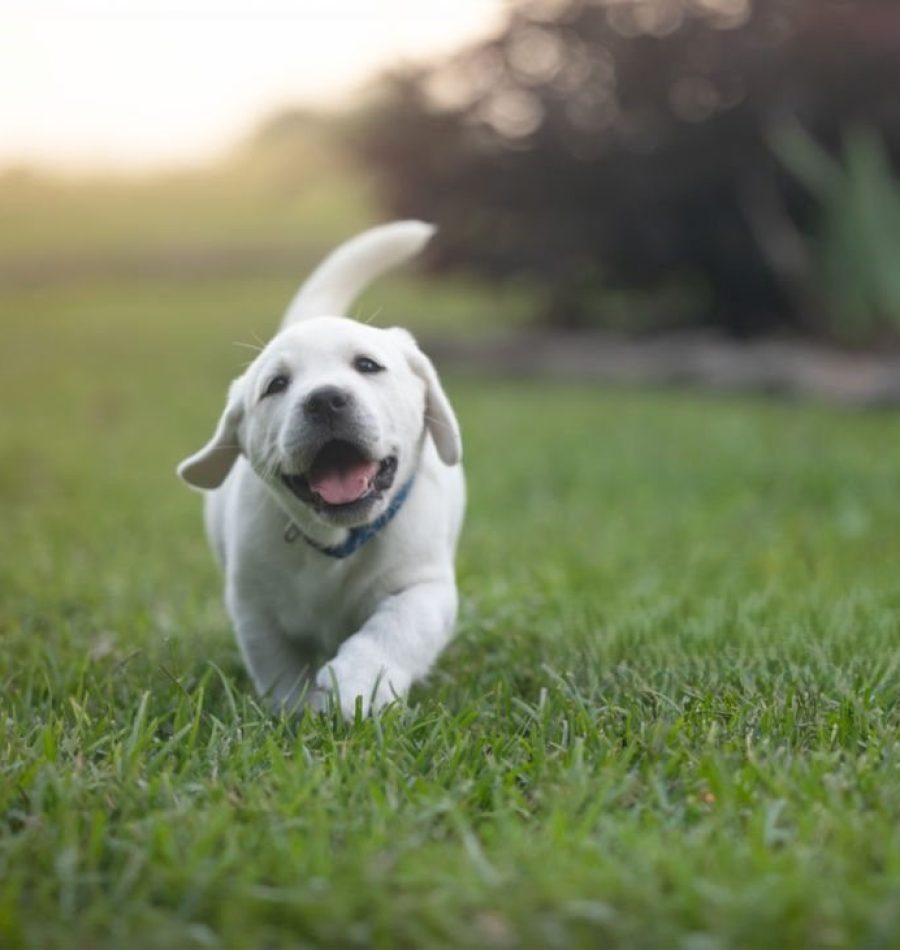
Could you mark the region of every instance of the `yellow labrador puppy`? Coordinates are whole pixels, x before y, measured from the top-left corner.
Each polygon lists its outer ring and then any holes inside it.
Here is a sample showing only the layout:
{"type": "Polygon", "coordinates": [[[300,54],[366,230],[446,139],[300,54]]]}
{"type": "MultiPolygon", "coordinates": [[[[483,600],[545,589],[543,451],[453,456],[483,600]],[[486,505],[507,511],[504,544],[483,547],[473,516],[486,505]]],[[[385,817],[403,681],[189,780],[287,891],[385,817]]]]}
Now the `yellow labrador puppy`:
{"type": "Polygon", "coordinates": [[[278,709],[295,709],[305,701],[322,710],[334,702],[345,717],[352,717],[358,700],[365,714],[405,695],[413,681],[424,677],[451,636],[457,612],[454,557],[466,502],[458,424],[432,364],[404,329],[378,329],[343,317],[356,297],[373,279],[419,252],[434,231],[423,222],[400,221],[364,232],[332,252],[298,291],[278,333],[229,389],[225,408],[209,443],[178,466],[179,475],[192,486],[205,490],[206,533],[225,575],[225,599],[245,663],[257,689],[278,709]]]}

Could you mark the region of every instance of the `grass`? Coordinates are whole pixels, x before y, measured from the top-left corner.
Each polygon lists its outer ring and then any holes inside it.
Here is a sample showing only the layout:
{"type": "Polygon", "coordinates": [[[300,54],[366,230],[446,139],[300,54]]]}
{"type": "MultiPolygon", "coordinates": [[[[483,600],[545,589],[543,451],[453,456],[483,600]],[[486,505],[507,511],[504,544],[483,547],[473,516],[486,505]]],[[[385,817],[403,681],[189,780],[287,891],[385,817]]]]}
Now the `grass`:
{"type": "Polygon", "coordinates": [[[303,235],[312,236],[327,246],[368,223],[375,211],[371,185],[353,167],[346,151],[334,138],[334,132],[323,126],[309,125],[303,134],[286,143],[265,143],[251,138],[215,164],[150,176],[107,176],[55,177],[23,169],[0,170],[0,254],[13,264],[36,256],[46,265],[73,257],[80,262],[157,255],[169,248],[187,254],[198,248],[208,252],[284,245],[304,247],[303,235]]]}
{"type": "Polygon", "coordinates": [[[893,413],[865,414],[772,402],[456,379],[448,381],[464,429],[471,502],[458,566],[463,602],[458,637],[408,708],[348,726],[322,718],[272,720],[254,700],[220,605],[221,586],[202,538],[198,498],[174,480],[173,465],[208,434],[229,377],[248,356],[230,342],[267,336],[290,287],[249,280],[88,285],[4,295],[0,433],[0,947],[561,946],[656,947],[897,947],[900,928],[900,588],[897,417],[893,413]]]}

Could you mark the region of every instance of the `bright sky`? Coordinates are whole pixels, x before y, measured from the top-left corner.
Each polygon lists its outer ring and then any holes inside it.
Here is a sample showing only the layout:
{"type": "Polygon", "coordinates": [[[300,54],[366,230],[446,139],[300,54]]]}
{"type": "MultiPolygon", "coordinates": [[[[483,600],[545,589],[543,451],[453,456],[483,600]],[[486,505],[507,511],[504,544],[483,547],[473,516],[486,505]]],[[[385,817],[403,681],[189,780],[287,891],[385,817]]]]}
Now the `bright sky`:
{"type": "Polygon", "coordinates": [[[6,0],[0,0],[0,165],[25,161],[71,168],[139,168],[205,159],[238,140],[264,113],[284,104],[330,104],[347,97],[378,69],[411,60],[427,60],[481,34],[500,19],[503,0],[6,0]]]}

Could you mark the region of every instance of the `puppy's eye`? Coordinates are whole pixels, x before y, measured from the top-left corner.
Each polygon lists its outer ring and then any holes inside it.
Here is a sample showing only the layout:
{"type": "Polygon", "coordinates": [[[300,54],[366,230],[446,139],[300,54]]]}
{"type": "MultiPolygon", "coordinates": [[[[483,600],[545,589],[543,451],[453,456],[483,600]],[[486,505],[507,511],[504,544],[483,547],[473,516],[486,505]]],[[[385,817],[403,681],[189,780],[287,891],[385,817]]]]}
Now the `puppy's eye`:
{"type": "Polygon", "coordinates": [[[263,394],[263,398],[285,391],[289,387],[290,379],[285,375],[279,374],[272,378],[268,384],[263,394]]]}
{"type": "Polygon", "coordinates": [[[370,358],[365,356],[357,356],[354,360],[353,364],[355,369],[359,372],[365,374],[372,374],[382,372],[385,368],[370,358]]]}

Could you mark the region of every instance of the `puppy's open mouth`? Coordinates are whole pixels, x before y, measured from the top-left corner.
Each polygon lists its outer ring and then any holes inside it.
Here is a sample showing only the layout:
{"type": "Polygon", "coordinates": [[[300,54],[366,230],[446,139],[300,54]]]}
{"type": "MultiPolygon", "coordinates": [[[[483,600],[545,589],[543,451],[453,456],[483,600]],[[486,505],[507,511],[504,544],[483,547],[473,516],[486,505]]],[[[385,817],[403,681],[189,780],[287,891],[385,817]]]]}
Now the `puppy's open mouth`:
{"type": "Polygon", "coordinates": [[[282,481],[300,500],[318,509],[348,509],[376,499],[392,485],[397,469],[397,458],[391,455],[381,461],[373,460],[358,446],[344,440],[333,440],[322,445],[307,473],[282,473],[282,481]]]}

